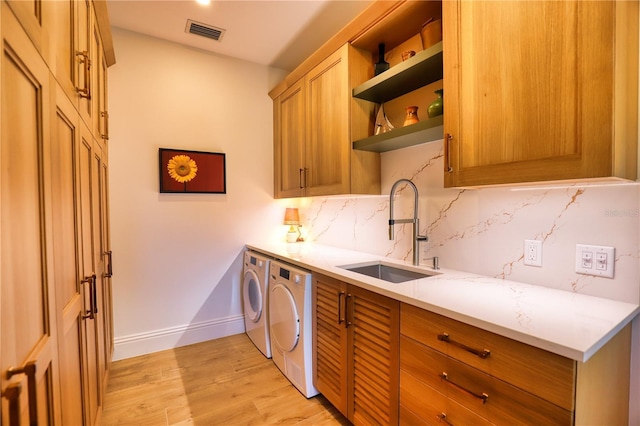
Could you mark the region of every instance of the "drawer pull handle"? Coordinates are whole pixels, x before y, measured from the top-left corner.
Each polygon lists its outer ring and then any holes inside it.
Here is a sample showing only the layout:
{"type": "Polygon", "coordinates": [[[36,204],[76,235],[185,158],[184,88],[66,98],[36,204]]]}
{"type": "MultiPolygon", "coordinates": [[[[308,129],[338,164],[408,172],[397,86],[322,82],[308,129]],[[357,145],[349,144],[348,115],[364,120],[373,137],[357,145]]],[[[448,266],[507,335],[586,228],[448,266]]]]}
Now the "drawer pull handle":
{"type": "Polygon", "coordinates": [[[440,376],[441,380],[443,380],[466,393],[472,396],[481,400],[483,400],[482,401],[484,405],[487,401],[489,396],[485,393],[481,393],[481,394],[473,392],[454,382],[448,378],[448,374],[446,372],[442,372],[439,376],[440,376]]]}
{"type": "Polygon", "coordinates": [[[475,349],[461,343],[451,340],[447,333],[443,333],[438,335],[438,340],[444,342],[449,343],[471,353],[481,358],[482,359],[487,359],[490,355],[490,350],[486,349],[482,350],[475,349]]]}
{"type": "Polygon", "coordinates": [[[447,420],[447,416],[446,413],[443,412],[436,416],[439,420],[441,422],[443,422],[448,425],[453,426],[453,424],[447,420]]]}

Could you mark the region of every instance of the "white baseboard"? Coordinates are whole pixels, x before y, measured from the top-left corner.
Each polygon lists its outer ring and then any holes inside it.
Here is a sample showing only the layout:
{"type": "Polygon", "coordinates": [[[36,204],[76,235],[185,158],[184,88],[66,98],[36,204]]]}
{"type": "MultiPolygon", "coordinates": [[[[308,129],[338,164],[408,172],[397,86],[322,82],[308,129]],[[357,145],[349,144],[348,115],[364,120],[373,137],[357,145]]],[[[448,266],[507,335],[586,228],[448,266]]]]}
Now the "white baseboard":
{"type": "Polygon", "coordinates": [[[218,318],[213,320],[174,327],[114,338],[114,348],[113,361],[119,360],[187,345],[215,339],[245,332],[244,315],[237,315],[224,318],[218,318]]]}

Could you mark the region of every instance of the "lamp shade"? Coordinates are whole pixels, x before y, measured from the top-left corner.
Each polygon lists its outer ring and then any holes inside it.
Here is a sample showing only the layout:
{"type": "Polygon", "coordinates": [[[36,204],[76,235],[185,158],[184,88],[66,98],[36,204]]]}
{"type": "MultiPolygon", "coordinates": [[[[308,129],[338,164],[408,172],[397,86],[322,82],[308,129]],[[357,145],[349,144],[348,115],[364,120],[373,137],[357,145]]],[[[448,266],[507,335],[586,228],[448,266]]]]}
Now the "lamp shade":
{"type": "Polygon", "coordinates": [[[296,208],[286,208],[285,212],[284,223],[286,225],[299,225],[300,222],[298,209],[296,208]]]}

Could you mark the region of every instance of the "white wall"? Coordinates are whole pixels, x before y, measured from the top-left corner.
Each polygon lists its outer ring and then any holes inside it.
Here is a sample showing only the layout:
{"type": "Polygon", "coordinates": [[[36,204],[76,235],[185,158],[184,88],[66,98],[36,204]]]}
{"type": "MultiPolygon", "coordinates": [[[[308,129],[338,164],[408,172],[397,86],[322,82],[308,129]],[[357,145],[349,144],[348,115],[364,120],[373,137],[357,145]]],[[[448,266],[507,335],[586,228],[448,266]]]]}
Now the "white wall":
{"type": "Polygon", "coordinates": [[[248,241],[265,239],[281,227],[283,206],[273,200],[272,141],[272,101],[266,93],[285,76],[283,71],[208,53],[114,28],[113,33],[117,62],[109,71],[109,102],[111,133],[109,145],[111,209],[111,232],[114,268],[113,288],[116,346],[114,358],[118,359],[244,331],[239,289],[243,245],[248,241]],[[226,153],[227,194],[160,194],[158,186],[158,151],[160,147],[226,153]]]}

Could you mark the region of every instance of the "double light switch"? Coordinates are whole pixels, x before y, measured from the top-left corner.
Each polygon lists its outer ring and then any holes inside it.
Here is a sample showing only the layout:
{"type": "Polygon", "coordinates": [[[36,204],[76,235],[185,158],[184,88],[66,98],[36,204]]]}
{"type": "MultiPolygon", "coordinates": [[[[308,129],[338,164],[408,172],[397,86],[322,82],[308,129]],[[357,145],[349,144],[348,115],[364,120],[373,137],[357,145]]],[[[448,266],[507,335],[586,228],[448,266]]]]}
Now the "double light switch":
{"type": "Polygon", "coordinates": [[[576,260],[575,269],[577,273],[613,278],[614,276],[615,254],[615,248],[611,247],[577,244],[576,247],[576,260]]]}

